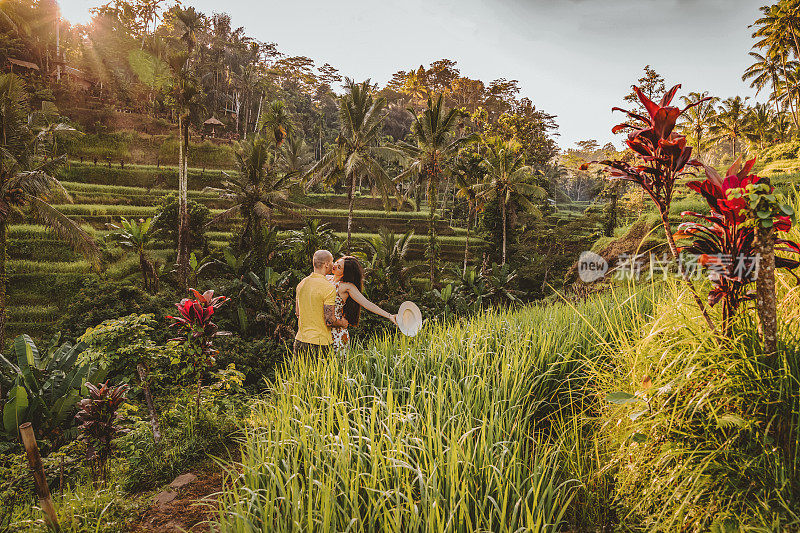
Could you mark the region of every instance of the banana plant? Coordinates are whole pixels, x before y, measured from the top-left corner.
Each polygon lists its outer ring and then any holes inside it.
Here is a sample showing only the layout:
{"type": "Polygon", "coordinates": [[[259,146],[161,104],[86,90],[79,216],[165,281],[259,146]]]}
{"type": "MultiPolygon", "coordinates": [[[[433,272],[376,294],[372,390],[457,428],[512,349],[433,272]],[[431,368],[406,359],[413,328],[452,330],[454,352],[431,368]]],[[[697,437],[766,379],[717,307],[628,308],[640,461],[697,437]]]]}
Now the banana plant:
{"type": "Polygon", "coordinates": [[[508,305],[522,302],[519,297],[520,291],[513,288],[513,283],[517,276],[516,270],[511,270],[508,264],[499,265],[493,262],[492,268],[487,280],[489,286],[488,293],[490,301],[496,305],[508,305]]]}
{"type": "Polygon", "coordinates": [[[58,346],[60,335],[54,337],[45,353],[41,354],[35,344],[28,335],[20,335],[14,341],[12,350],[13,356],[11,361],[0,354],[0,362],[10,372],[13,382],[3,407],[3,431],[5,438],[16,439],[18,426],[27,421],[31,422],[38,433],[43,437],[56,436],[63,425],[69,418],[80,396],[81,387],[86,380],[95,381],[104,377],[104,371],[88,363],[78,364],[79,355],[88,347],[83,343],[73,344],[66,342],[58,346]]]}
{"type": "Polygon", "coordinates": [[[444,316],[445,320],[446,320],[451,310],[453,297],[454,295],[453,288],[453,284],[449,283],[444,287],[441,290],[435,289],[432,291],[441,301],[444,306],[444,316]]]}
{"type": "Polygon", "coordinates": [[[242,331],[246,331],[249,326],[245,305],[256,310],[256,322],[263,322],[267,334],[279,342],[293,337],[295,333],[287,318],[292,316],[293,299],[291,294],[290,279],[291,272],[279,272],[268,266],[264,270],[264,275],[260,277],[251,271],[241,278],[242,287],[239,296],[239,318],[242,331]]]}
{"type": "Polygon", "coordinates": [[[485,278],[473,267],[468,267],[461,277],[460,284],[457,288],[458,292],[469,302],[471,302],[471,307],[473,312],[479,311],[483,306],[484,300],[489,298],[489,292],[487,288],[485,278]]]}
{"type": "Polygon", "coordinates": [[[189,260],[189,271],[190,281],[193,286],[197,286],[200,274],[205,270],[211,268],[218,263],[209,255],[204,257],[198,258],[194,252],[191,252],[189,260]]]}

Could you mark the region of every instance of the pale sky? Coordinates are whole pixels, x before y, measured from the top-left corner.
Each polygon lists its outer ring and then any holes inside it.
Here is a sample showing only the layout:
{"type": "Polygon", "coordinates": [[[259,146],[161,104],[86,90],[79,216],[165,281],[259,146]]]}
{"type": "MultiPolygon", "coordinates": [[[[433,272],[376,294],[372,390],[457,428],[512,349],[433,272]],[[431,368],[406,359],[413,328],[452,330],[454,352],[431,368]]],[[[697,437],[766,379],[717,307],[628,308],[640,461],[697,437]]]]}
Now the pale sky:
{"type": "MultiPolygon", "coordinates": [[[[408,70],[445,57],[457,61],[462,75],[488,82],[501,77],[519,80],[523,92],[539,108],[558,116],[560,146],[567,149],[583,138],[620,144],[620,137],[611,135],[610,129],[623,115],[610,113],[611,106],[618,105],[648,63],[672,84],[683,83],[682,93],[705,90],[722,98],[736,95],[751,96],[755,93],[740,77],[750,63],[751,31],[748,27],[759,15],[758,7],[767,0],[406,0],[397,3],[383,0],[298,0],[287,2],[240,0],[183,0],[183,6],[192,5],[207,15],[224,10],[231,15],[233,27],[244,26],[247,34],[261,41],[276,42],[283,54],[308,56],[321,65],[327,62],[358,81],[368,78],[383,85],[396,70],[408,70]]],[[[88,20],[88,10],[101,0],[61,0],[63,17],[79,23],[88,20]]]]}

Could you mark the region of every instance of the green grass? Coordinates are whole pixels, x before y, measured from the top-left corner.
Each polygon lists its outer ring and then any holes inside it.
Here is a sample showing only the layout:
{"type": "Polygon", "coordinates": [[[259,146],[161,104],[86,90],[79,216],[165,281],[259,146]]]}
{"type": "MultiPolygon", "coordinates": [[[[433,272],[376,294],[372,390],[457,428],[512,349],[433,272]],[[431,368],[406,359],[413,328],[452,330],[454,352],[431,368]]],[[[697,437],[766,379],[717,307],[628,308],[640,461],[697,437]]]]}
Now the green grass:
{"type": "Polygon", "coordinates": [[[43,273],[67,273],[81,273],[88,272],[91,268],[90,264],[84,260],[60,262],[40,261],[24,259],[13,259],[6,262],[8,270],[12,272],[16,272],[28,274],[43,273]]]}
{"type": "MultiPolygon", "coordinates": [[[[120,159],[126,162],[146,160],[153,163],[157,161],[173,163],[178,161],[178,146],[177,137],[170,135],[145,135],[135,131],[117,131],[108,133],[91,133],[82,135],[62,136],[60,145],[72,159],[83,157],[90,160],[95,157],[102,163],[107,156],[116,164],[120,159]]],[[[191,167],[230,168],[235,164],[235,155],[234,144],[216,144],[208,140],[200,143],[191,142],[188,156],[191,167]]]]}
{"type": "Polygon", "coordinates": [[[47,322],[55,321],[62,310],[59,306],[53,304],[27,305],[14,305],[13,300],[8,308],[10,321],[47,322]]]}
{"type": "MultiPolygon", "coordinates": [[[[55,236],[52,230],[46,226],[34,224],[13,224],[8,226],[8,231],[7,236],[11,239],[44,240],[53,240],[55,236]]],[[[96,237],[104,232],[95,229],[87,225],[81,225],[81,228],[96,237]]]]}
{"type": "Polygon", "coordinates": [[[57,204],[54,207],[64,214],[70,216],[80,216],[84,215],[89,216],[153,216],[158,210],[157,206],[138,206],[118,205],[96,204],[57,204]]]}
{"type": "MultiPolygon", "coordinates": [[[[91,163],[72,163],[62,166],[58,172],[58,178],[65,181],[83,183],[131,187],[166,187],[172,184],[177,184],[177,170],[173,168],[166,168],[156,169],[135,165],[126,165],[122,168],[117,164],[108,165],[100,160],[96,166],[91,163]]],[[[195,190],[199,190],[207,186],[218,186],[221,180],[225,179],[222,171],[216,170],[190,170],[188,177],[188,187],[195,190]]]]}
{"type": "MultiPolygon", "coordinates": [[[[516,311],[496,311],[448,325],[430,322],[416,339],[395,336],[379,339],[365,348],[355,348],[345,362],[335,359],[297,360],[277,380],[271,394],[252,415],[246,433],[239,485],[225,489],[220,531],[365,531],[480,531],[560,531],[580,483],[560,466],[558,435],[550,431],[569,398],[580,399],[587,384],[580,373],[580,358],[590,355],[596,343],[618,342],[603,325],[608,322],[599,306],[583,305],[580,312],[561,305],[533,306],[516,311]]],[[[615,307],[610,323],[647,310],[647,301],[634,299],[615,307]]]]}

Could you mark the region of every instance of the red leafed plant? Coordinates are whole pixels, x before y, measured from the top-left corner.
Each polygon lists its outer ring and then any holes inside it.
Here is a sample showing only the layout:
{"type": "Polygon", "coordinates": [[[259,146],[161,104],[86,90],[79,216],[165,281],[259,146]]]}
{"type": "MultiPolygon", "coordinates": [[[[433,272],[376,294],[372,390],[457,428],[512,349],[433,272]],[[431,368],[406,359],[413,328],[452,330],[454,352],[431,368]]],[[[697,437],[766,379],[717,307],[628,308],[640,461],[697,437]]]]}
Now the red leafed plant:
{"type": "Polygon", "coordinates": [[[87,458],[91,463],[95,479],[106,480],[106,465],[112,451],[112,443],[115,438],[129,431],[119,426],[120,416],[117,411],[126,399],[126,394],[129,389],[128,385],[109,386],[108,382],[96,385],[88,382],[85,385],[89,391],[89,397],[78,401],[79,410],[75,417],[79,423],[80,437],[87,445],[87,458]]]}
{"type": "Polygon", "coordinates": [[[620,123],[612,128],[613,133],[630,130],[625,144],[640,158],[641,164],[633,165],[623,160],[610,160],[594,161],[582,165],[582,170],[586,170],[590,164],[599,163],[609,169],[609,178],[630,181],[638,184],[652,198],[660,213],[671,252],[678,265],[681,275],[691,291],[710,329],[716,333],[716,329],[707,310],[678,257],[678,252],[671,229],[669,218],[669,210],[673,195],[676,180],[686,172],[686,167],[699,167],[702,163],[691,159],[692,148],[687,146],[686,137],[674,131],[677,119],[688,109],[709,99],[699,100],[682,109],[670,105],[680,85],[676,85],[666,92],[658,104],[649,99],[638,87],[632,87],[647,111],[647,116],[615,107],[611,110],[625,112],[633,122],[620,123]]]}
{"type": "MultiPolygon", "coordinates": [[[[691,181],[688,186],[702,195],[708,204],[711,211],[710,215],[687,211],[681,216],[691,216],[707,223],[685,222],[679,226],[676,239],[690,241],[679,247],[681,251],[697,254],[699,263],[709,268],[709,278],[713,286],[708,296],[709,305],[713,306],[722,301],[723,305],[723,330],[728,334],[732,319],[742,302],[754,299],[756,293],[747,287],[757,281],[762,272],[762,255],[757,240],[757,224],[753,223],[755,218],[748,191],[762,189],[771,194],[774,190],[768,179],[750,173],[755,162],[753,158],[742,166],[739,159],[728,169],[724,178],[712,168],[705,167],[706,179],[702,181],[691,181]]],[[[800,246],[792,241],[776,238],[774,244],[776,250],[800,255],[800,246]]],[[[787,214],[770,217],[770,224],[777,231],[788,231],[791,227],[791,219],[787,214]]],[[[773,266],[791,271],[800,265],[800,261],[775,255],[773,266]]]]}
{"type": "Polygon", "coordinates": [[[173,321],[170,327],[174,327],[180,330],[181,335],[172,339],[181,343],[184,347],[184,353],[187,358],[188,370],[195,378],[197,385],[196,409],[199,413],[201,381],[203,371],[215,363],[214,357],[218,352],[213,347],[213,339],[218,336],[229,335],[229,332],[219,331],[217,326],[212,320],[215,311],[230,298],[223,296],[214,296],[214,291],[210,290],[201,294],[196,289],[189,289],[195,298],[186,298],[175,304],[181,315],[177,317],[169,316],[165,317],[173,321]]]}

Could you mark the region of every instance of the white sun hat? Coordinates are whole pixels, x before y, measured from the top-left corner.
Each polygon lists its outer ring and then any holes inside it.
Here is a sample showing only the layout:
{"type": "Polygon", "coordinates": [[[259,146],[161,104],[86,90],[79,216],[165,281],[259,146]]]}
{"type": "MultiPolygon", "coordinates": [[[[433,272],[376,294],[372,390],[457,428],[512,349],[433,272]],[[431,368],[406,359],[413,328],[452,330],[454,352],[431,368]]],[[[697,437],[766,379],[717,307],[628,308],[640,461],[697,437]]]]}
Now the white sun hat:
{"type": "Polygon", "coordinates": [[[420,310],[416,304],[410,301],[404,301],[400,306],[396,315],[397,325],[401,332],[405,335],[413,337],[419,332],[422,326],[422,315],[420,310]]]}

